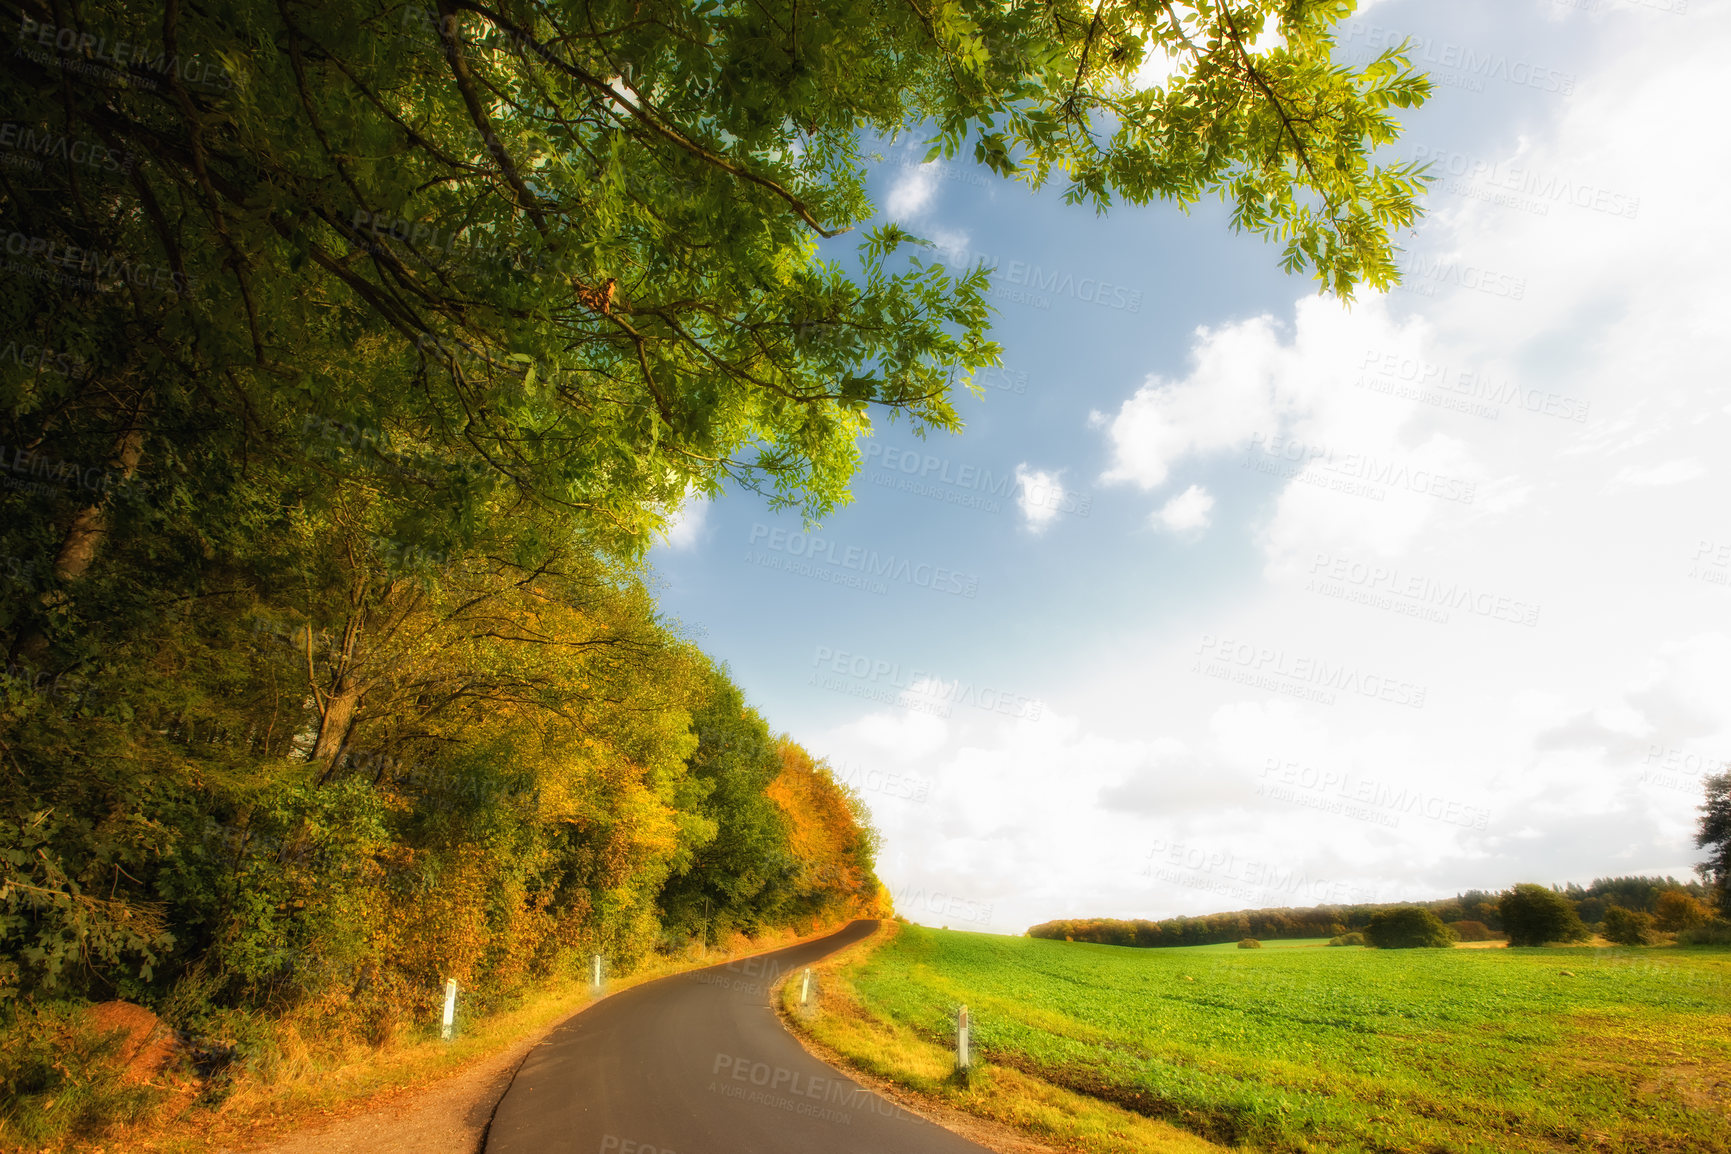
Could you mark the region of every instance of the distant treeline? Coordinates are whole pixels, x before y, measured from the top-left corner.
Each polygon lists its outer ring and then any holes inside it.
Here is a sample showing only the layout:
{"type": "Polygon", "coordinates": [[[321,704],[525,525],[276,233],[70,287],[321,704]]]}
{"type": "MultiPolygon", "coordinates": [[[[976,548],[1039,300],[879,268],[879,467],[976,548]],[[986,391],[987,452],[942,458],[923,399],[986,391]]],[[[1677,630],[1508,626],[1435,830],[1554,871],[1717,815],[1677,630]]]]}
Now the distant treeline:
{"type": "MultiPolygon", "coordinates": [[[[1443,923],[1474,921],[1499,934],[1503,928],[1498,908],[1499,893],[1471,889],[1452,898],[1421,902],[1313,906],[1306,908],[1269,908],[1157,920],[1096,918],[1054,920],[1029,928],[1031,937],[1139,947],[1169,947],[1225,943],[1250,938],[1265,940],[1332,937],[1363,929],[1376,911],[1414,905],[1431,910],[1443,923]]],[[[1583,923],[1597,926],[1609,906],[1651,913],[1657,910],[1660,896],[1667,891],[1681,891],[1706,904],[1716,897],[1708,886],[1667,877],[1635,877],[1597,878],[1588,886],[1553,887],[1573,904],[1583,923]]]]}

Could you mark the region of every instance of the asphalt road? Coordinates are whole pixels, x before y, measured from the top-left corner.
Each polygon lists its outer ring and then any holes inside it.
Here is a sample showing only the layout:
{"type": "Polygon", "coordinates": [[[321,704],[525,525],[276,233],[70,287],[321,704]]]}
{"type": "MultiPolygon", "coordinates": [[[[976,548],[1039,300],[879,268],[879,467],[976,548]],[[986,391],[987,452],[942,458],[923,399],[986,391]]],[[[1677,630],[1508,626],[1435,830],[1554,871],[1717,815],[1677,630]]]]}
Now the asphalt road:
{"type": "Polygon", "coordinates": [[[563,1024],[530,1052],[498,1107],[489,1131],[486,1154],[982,1154],[983,1148],[908,1113],[809,1055],[781,1024],[770,1005],[769,992],[777,979],[869,934],[877,923],[862,920],[822,939],[762,956],[647,983],[606,999],[563,1024]]]}

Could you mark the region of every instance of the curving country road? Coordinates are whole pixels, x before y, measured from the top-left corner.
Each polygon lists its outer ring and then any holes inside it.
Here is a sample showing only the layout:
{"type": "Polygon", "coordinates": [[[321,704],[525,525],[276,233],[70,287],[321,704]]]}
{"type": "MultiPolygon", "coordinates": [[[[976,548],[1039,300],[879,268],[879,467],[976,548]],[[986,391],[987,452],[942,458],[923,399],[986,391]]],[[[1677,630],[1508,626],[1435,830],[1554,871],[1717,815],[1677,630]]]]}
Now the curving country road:
{"type": "Polygon", "coordinates": [[[779,977],[867,936],[878,923],[862,920],[822,939],[754,958],[646,983],[600,1002],[558,1028],[530,1052],[497,1109],[487,1137],[486,1154],[934,1154],[983,1154],[984,1149],[871,1093],[806,1052],[784,1028],[771,1008],[769,991],[779,977]]]}

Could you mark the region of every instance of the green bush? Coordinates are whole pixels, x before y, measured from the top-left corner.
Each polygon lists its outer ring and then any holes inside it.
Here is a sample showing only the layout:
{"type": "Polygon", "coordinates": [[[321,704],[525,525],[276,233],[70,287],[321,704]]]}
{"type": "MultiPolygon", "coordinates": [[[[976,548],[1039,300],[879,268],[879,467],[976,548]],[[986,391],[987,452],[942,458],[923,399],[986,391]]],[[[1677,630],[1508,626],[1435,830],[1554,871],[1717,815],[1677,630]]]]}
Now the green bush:
{"type": "Polygon", "coordinates": [[[1589,936],[1574,907],[1566,897],[1544,886],[1533,884],[1518,884],[1501,896],[1498,908],[1511,946],[1541,946],[1550,942],[1576,942],[1584,940],[1589,936]]]}
{"type": "Polygon", "coordinates": [[[1418,906],[1404,906],[1377,912],[1370,917],[1363,935],[1369,945],[1384,949],[1413,948],[1446,948],[1453,944],[1453,933],[1428,909],[1418,906]]]}
{"type": "Polygon", "coordinates": [[[1329,941],[1328,946],[1362,946],[1366,945],[1365,935],[1361,932],[1353,931],[1336,936],[1329,941]]]}
{"type": "Polygon", "coordinates": [[[1731,945],[1731,921],[1723,919],[1714,920],[1679,932],[1677,936],[1677,942],[1682,945],[1731,945]]]}
{"type": "Polygon", "coordinates": [[[1494,940],[1497,935],[1486,926],[1483,922],[1474,920],[1459,920],[1446,923],[1454,933],[1458,941],[1477,942],[1494,940]]]}
{"type": "Polygon", "coordinates": [[[1256,939],[1247,937],[1241,940],[1237,943],[1238,948],[1243,949],[1258,949],[1262,948],[1262,943],[1256,939]]]}
{"type": "Polygon", "coordinates": [[[1619,944],[1634,946],[1650,944],[1653,940],[1653,918],[1645,912],[1628,910],[1617,906],[1608,906],[1605,911],[1600,931],[1606,939],[1619,944]]]}

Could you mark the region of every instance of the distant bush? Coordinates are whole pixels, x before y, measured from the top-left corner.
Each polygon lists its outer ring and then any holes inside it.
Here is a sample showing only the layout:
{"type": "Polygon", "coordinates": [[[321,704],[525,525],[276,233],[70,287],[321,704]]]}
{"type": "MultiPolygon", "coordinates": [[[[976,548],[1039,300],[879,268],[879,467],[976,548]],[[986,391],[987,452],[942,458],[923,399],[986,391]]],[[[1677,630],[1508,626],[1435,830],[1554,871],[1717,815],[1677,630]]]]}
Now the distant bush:
{"type": "Polygon", "coordinates": [[[1731,945],[1731,922],[1723,919],[1716,919],[1682,931],[1677,934],[1678,943],[1684,945],[1731,945]]]}
{"type": "Polygon", "coordinates": [[[1383,949],[1416,948],[1445,948],[1453,944],[1453,933],[1428,909],[1417,906],[1407,906],[1381,911],[1372,915],[1363,934],[1368,944],[1383,949]]]}
{"type": "Polygon", "coordinates": [[[1328,946],[1362,946],[1366,944],[1364,933],[1354,931],[1336,936],[1329,941],[1328,946]]]}
{"type": "Polygon", "coordinates": [[[1502,895],[1499,901],[1500,915],[1511,946],[1540,946],[1550,942],[1575,942],[1584,940],[1589,936],[1573,905],[1566,897],[1544,886],[1527,883],[1517,885],[1502,895]]]}
{"type": "Polygon", "coordinates": [[[1458,941],[1477,942],[1494,940],[1497,935],[1486,926],[1483,922],[1474,920],[1458,920],[1446,923],[1454,933],[1458,941]]]}
{"type": "Polygon", "coordinates": [[[1654,921],[1658,929],[1668,932],[1680,932],[1703,924],[1712,919],[1712,910],[1704,903],[1682,890],[1667,890],[1659,895],[1654,906],[1654,921]]]}
{"type": "Polygon", "coordinates": [[[1644,912],[1628,910],[1617,906],[1608,906],[1605,911],[1600,931],[1605,938],[1619,944],[1634,946],[1650,944],[1653,940],[1653,918],[1644,912]]]}
{"type": "Polygon", "coordinates": [[[1243,949],[1258,949],[1262,948],[1262,943],[1254,938],[1244,938],[1237,943],[1238,948],[1243,949]]]}

